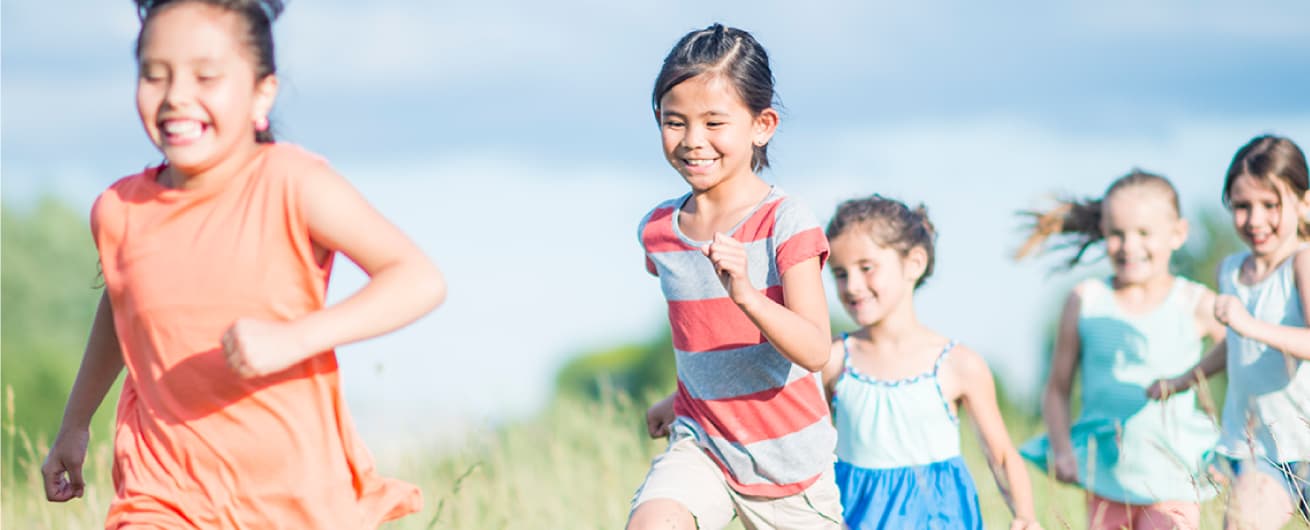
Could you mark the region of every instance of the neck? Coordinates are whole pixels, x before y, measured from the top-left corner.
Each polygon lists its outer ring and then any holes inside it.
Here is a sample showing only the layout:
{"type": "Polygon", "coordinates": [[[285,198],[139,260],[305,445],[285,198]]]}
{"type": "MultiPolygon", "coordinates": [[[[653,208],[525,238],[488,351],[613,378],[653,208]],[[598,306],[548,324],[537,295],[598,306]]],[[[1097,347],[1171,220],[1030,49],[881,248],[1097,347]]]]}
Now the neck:
{"type": "Polygon", "coordinates": [[[1296,252],[1304,242],[1300,237],[1293,236],[1288,239],[1274,251],[1264,254],[1258,254],[1252,251],[1251,258],[1252,265],[1256,274],[1262,274],[1267,271],[1280,265],[1290,256],[1296,252]]]}
{"type": "Polygon", "coordinates": [[[693,213],[714,215],[721,212],[732,211],[754,204],[764,198],[770,186],[752,172],[742,175],[734,176],[724,180],[712,187],[702,190],[693,189],[692,195],[688,203],[688,209],[693,213]]]}
{"type": "Polygon", "coordinates": [[[1139,292],[1146,294],[1157,293],[1163,290],[1169,289],[1172,285],[1174,278],[1173,274],[1163,273],[1139,283],[1125,283],[1117,276],[1113,278],[1112,283],[1114,290],[1124,293],[1139,292]]]}
{"type": "Polygon", "coordinates": [[[158,178],[160,184],[170,188],[188,190],[206,187],[214,183],[223,181],[235,174],[251,160],[258,152],[260,144],[252,141],[247,144],[240,145],[230,154],[221,158],[211,165],[198,168],[178,168],[169,162],[158,178]]]}
{"type": "Polygon", "coordinates": [[[922,336],[924,329],[914,312],[911,304],[903,304],[878,322],[864,327],[857,331],[857,336],[877,346],[887,346],[895,349],[897,345],[911,342],[922,336]]]}

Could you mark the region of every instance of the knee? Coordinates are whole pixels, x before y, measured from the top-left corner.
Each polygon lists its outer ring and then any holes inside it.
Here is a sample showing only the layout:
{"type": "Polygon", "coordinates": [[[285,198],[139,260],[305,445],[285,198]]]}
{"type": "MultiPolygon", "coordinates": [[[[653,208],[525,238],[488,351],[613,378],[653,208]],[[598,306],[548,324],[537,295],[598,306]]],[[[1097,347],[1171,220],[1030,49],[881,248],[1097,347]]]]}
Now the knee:
{"type": "Polygon", "coordinates": [[[695,530],[697,526],[695,520],[689,511],[678,502],[665,499],[656,499],[644,502],[637,507],[630,516],[627,526],[627,530],[695,530]]]}

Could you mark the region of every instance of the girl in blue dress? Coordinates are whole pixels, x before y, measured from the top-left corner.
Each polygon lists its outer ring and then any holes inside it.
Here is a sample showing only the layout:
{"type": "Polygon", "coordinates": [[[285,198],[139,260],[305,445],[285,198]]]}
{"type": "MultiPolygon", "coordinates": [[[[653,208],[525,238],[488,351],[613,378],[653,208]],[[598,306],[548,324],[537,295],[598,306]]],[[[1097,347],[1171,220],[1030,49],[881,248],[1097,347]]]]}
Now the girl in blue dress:
{"type": "Polygon", "coordinates": [[[836,475],[847,525],[852,529],[982,529],[982,522],[975,485],[961,457],[958,412],[963,406],[977,426],[997,483],[1015,515],[1012,528],[1037,528],[1028,476],[1004,426],[996,400],[992,375],[980,354],[920,324],[914,311],[913,292],[933,272],[935,231],[923,207],[912,210],[899,201],[876,196],[842,203],[827,228],[831,249],[829,262],[843,306],[860,328],[835,341],[823,375],[838,432],[836,475]]]}

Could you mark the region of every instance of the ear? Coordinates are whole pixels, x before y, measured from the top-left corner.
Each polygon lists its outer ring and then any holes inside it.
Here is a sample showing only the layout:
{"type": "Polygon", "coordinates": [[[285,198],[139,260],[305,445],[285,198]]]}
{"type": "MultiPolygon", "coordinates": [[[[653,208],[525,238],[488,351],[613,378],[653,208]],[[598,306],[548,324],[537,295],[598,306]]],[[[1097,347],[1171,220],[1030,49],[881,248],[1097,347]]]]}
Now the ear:
{"type": "Polygon", "coordinates": [[[278,80],[275,74],[269,74],[262,79],[256,82],[255,89],[254,100],[252,108],[252,120],[267,119],[275,101],[278,90],[278,80]]]}
{"type": "Polygon", "coordinates": [[[908,252],[902,259],[903,268],[906,280],[912,283],[917,283],[920,278],[925,274],[928,261],[927,251],[922,246],[916,246],[911,248],[908,252]]]}
{"type": "Polygon", "coordinates": [[[1171,248],[1175,251],[1179,250],[1186,242],[1190,229],[1190,225],[1186,218],[1180,218],[1175,225],[1171,240],[1171,248]]]}
{"type": "Polygon", "coordinates": [[[762,146],[767,144],[775,133],[780,121],[780,115],[774,108],[770,107],[763,110],[754,117],[752,124],[752,131],[753,135],[752,140],[753,144],[757,146],[762,146]]]}

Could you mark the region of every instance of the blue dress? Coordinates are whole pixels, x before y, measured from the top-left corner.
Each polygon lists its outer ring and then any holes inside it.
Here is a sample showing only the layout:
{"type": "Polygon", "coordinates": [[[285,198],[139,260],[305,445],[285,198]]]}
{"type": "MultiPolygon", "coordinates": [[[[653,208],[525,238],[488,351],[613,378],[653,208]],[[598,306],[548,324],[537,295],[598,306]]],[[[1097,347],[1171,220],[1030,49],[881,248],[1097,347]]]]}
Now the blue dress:
{"type": "Polygon", "coordinates": [[[854,530],[897,529],[982,529],[982,521],[975,485],[961,457],[958,421],[943,397],[937,375],[942,362],[955,345],[954,340],[944,348],[930,372],[906,379],[885,381],[858,372],[850,362],[849,336],[844,336],[845,367],[834,387],[833,407],[838,439],[835,472],[847,525],[854,530]]]}

